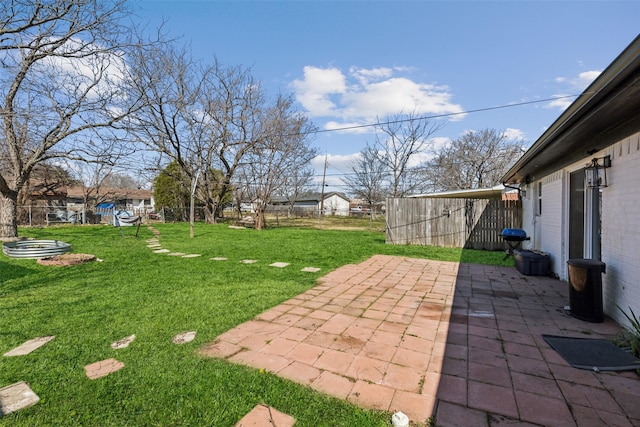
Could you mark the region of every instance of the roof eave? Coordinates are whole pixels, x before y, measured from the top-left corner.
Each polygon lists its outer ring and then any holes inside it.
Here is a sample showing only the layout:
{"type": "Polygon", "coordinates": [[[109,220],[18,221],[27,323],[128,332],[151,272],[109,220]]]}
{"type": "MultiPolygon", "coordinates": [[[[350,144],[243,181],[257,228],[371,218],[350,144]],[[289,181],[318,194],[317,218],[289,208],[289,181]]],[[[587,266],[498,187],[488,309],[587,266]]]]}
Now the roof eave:
{"type": "Polygon", "coordinates": [[[633,115],[634,107],[625,100],[628,116],[610,117],[606,113],[608,108],[618,112],[623,102],[617,99],[626,96],[630,99],[637,99],[635,92],[640,93],[638,86],[634,84],[640,77],[640,36],[638,36],[563,113],[554,122],[517,162],[512,166],[502,179],[503,183],[518,183],[527,182],[533,174],[541,176],[555,169],[560,168],[603,148],[605,144],[611,144],[616,141],[608,140],[602,136],[607,132],[614,132],[617,137],[636,130],[640,124],[640,118],[633,115]],[[601,133],[587,141],[566,137],[571,131],[578,135],[580,127],[597,117],[601,121],[593,128],[601,133]],[[578,150],[575,156],[555,156],[552,161],[548,150],[562,145],[565,152],[569,150],[578,150]],[[623,89],[635,93],[622,93],[623,89]]]}

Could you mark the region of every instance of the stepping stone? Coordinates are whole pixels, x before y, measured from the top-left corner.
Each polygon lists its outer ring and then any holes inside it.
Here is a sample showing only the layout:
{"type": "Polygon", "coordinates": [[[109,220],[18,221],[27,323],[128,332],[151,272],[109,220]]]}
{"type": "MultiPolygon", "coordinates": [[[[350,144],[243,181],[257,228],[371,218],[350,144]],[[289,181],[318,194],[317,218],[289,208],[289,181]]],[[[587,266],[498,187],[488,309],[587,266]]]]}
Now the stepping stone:
{"type": "Polygon", "coordinates": [[[155,253],[168,253],[171,251],[167,249],[161,249],[153,251],[155,253]]]}
{"type": "Polygon", "coordinates": [[[99,378],[106,376],[123,368],[124,367],[124,363],[112,358],[93,363],[85,366],[85,371],[88,378],[93,380],[99,378]]]}
{"type": "Polygon", "coordinates": [[[111,346],[112,349],[120,349],[128,347],[131,343],[135,340],[136,336],[135,334],[129,336],[117,341],[112,343],[111,346]]]}
{"type": "Polygon", "coordinates": [[[224,261],[228,260],[228,258],[222,257],[213,257],[215,258],[211,258],[211,260],[218,261],[224,261]]]}
{"type": "Polygon", "coordinates": [[[270,265],[270,266],[279,268],[283,268],[288,266],[290,265],[289,263],[281,262],[276,262],[271,264],[270,265]]]}
{"type": "Polygon", "coordinates": [[[187,255],[182,255],[182,258],[192,258],[199,257],[202,255],[200,254],[185,254],[187,255]]]}
{"type": "Polygon", "coordinates": [[[167,254],[169,256],[184,256],[185,254],[186,253],[176,252],[172,252],[167,254]]]}
{"type": "Polygon", "coordinates": [[[246,264],[252,264],[257,262],[257,260],[252,260],[246,259],[248,260],[244,260],[240,261],[241,263],[246,264]]]}
{"type": "Polygon", "coordinates": [[[230,229],[244,229],[247,227],[239,226],[231,225],[227,227],[230,229]]]}
{"type": "Polygon", "coordinates": [[[175,336],[172,340],[175,344],[184,344],[192,341],[195,339],[196,333],[195,331],[190,331],[188,332],[184,332],[179,334],[175,336]]]}
{"type": "Polygon", "coordinates": [[[468,314],[469,317],[488,318],[495,318],[495,316],[493,312],[489,311],[483,311],[475,310],[468,314]]]}
{"type": "Polygon", "coordinates": [[[153,244],[148,244],[147,247],[150,248],[161,248],[161,244],[159,243],[151,243],[153,244]]]}
{"type": "Polygon", "coordinates": [[[41,399],[30,388],[26,382],[19,382],[2,388],[0,388],[0,417],[34,405],[41,399]]]}
{"type": "Polygon", "coordinates": [[[235,425],[235,427],[247,427],[251,426],[258,427],[272,427],[276,426],[281,427],[292,427],[295,423],[295,419],[289,415],[281,412],[272,407],[267,406],[263,404],[260,404],[255,407],[240,420],[235,425]]]}
{"type": "Polygon", "coordinates": [[[43,337],[40,337],[29,340],[17,347],[4,354],[4,356],[8,357],[15,356],[20,356],[28,354],[34,351],[47,343],[55,338],[55,336],[47,336],[43,337]]]}
{"type": "Polygon", "coordinates": [[[301,271],[306,272],[317,272],[321,270],[320,268],[312,267],[306,267],[301,270],[301,271]]]}

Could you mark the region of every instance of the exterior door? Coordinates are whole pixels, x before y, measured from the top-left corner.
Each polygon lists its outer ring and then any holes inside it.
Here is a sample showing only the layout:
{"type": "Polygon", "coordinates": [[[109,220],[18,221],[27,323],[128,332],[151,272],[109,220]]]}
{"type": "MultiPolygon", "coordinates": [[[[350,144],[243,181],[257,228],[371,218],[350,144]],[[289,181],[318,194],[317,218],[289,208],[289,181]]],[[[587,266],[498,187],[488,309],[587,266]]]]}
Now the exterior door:
{"type": "Polygon", "coordinates": [[[584,258],[585,252],[585,177],[583,169],[570,174],[569,187],[570,185],[569,204],[569,259],[584,258]]]}

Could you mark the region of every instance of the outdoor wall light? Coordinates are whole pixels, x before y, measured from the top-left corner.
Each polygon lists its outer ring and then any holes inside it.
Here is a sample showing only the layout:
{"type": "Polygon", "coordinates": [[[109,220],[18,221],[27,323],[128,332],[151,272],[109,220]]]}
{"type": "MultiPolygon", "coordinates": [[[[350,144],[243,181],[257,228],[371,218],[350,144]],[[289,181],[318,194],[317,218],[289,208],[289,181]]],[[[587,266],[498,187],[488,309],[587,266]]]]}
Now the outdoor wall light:
{"type": "Polygon", "coordinates": [[[611,159],[610,154],[606,156],[601,158],[593,158],[590,164],[585,167],[585,174],[587,186],[589,188],[602,188],[608,186],[606,171],[611,165],[611,159]]]}

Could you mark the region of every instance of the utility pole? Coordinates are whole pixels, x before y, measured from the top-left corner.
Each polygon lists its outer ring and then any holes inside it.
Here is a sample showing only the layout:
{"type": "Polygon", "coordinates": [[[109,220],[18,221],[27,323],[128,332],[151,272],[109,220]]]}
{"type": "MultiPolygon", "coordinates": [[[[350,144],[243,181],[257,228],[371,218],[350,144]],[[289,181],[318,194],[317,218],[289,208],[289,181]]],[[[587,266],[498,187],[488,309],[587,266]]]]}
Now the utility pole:
{"type": "Polygon", "coordinates": [[[200,172],[200,170],[198,170],[192,180],[191,192],[190,197],[190,238],[194,239],[194,233],[195,211],[195,193],[200,172]]]}
{"type": "Polygon", "coordinates": [[[324,169],[322,183],[321,194],[320,207],[319,218],[323,218],[322,217],[324,213],[324,199],[325,181],[326,177],[327,161],[327,155],[325,155],[324,169]]]}

